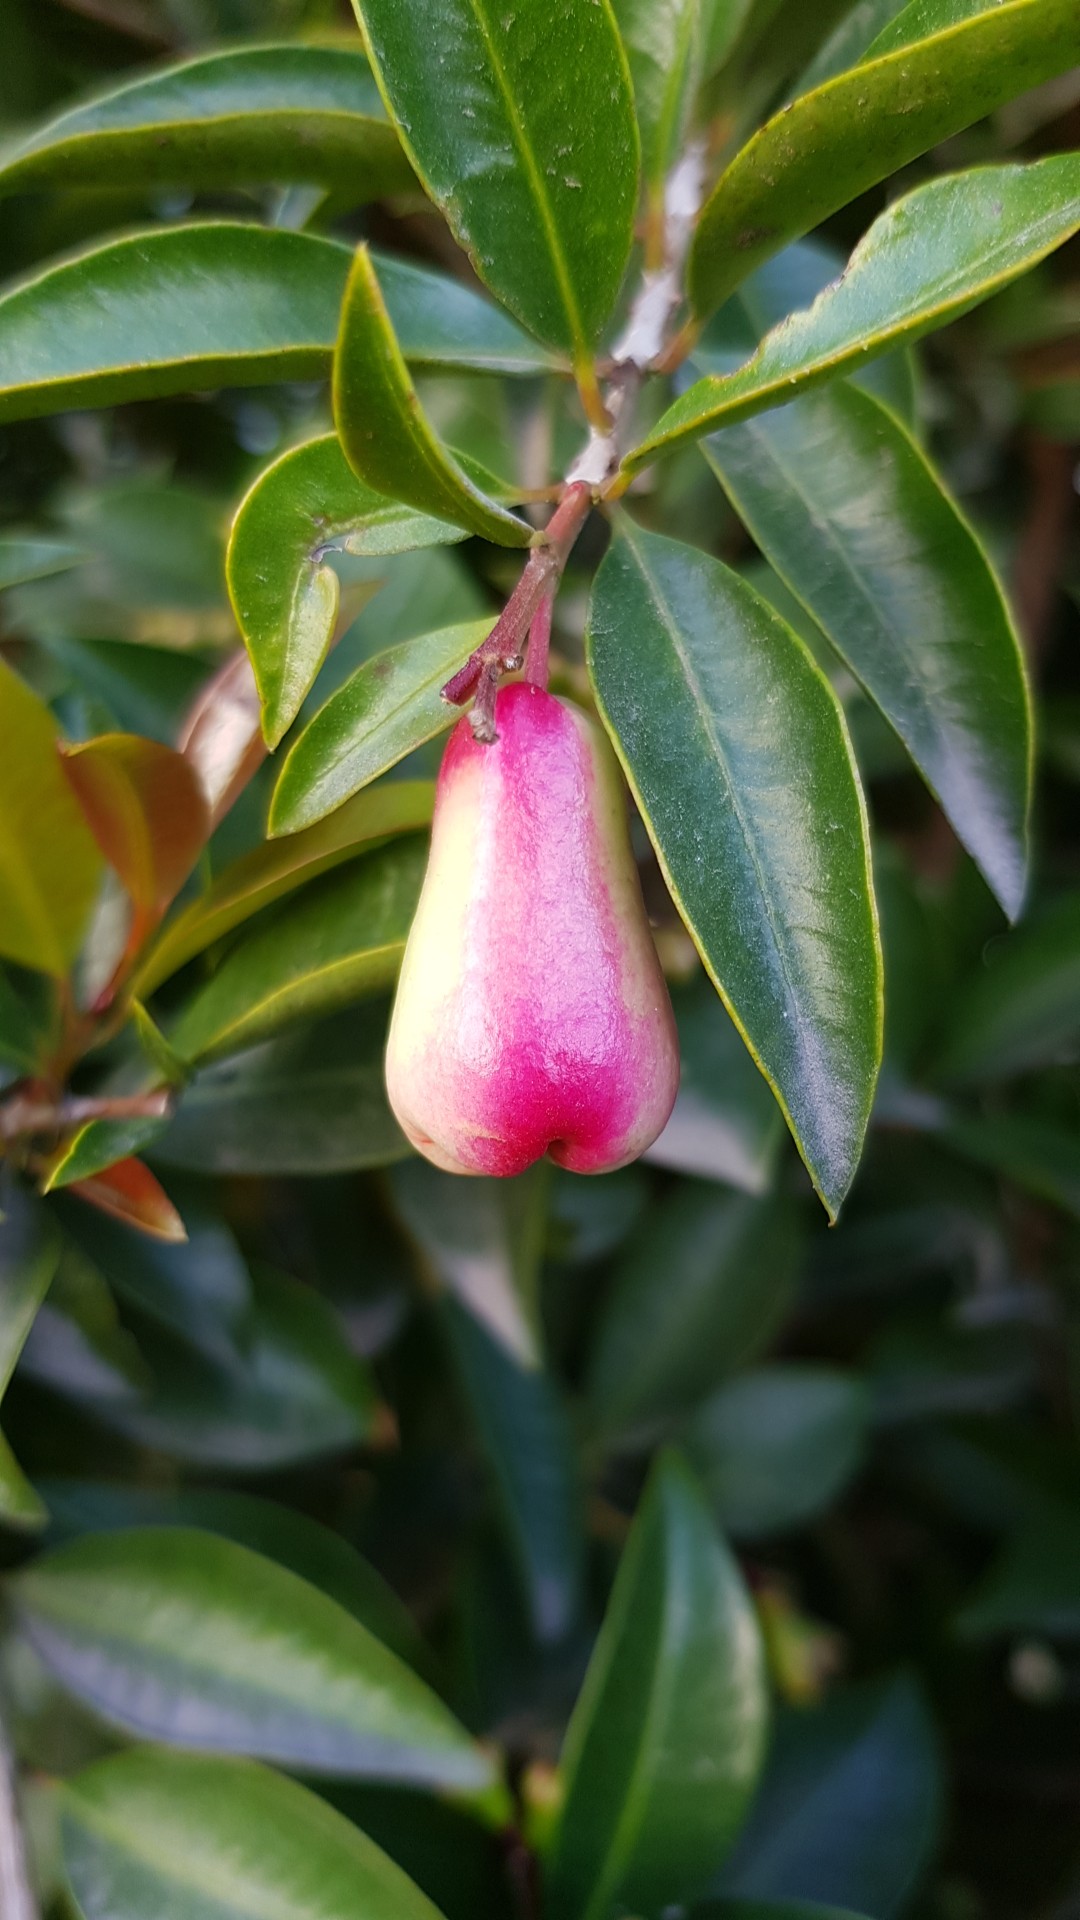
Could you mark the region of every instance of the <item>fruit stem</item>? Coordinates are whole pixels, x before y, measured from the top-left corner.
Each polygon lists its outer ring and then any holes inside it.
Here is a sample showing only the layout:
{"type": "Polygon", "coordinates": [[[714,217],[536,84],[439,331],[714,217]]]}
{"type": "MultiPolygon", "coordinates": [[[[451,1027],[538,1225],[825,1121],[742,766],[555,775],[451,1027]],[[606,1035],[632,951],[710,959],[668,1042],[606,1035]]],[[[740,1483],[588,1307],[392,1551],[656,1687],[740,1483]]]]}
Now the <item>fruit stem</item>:
{"type": "Polygon", "coordinates": [[[550,644],[554,599],[554,592],[550,592],[542,599],[533,617],[529,633],[525,667],[525,679],[544,690],[548,687],[550,644]]]}

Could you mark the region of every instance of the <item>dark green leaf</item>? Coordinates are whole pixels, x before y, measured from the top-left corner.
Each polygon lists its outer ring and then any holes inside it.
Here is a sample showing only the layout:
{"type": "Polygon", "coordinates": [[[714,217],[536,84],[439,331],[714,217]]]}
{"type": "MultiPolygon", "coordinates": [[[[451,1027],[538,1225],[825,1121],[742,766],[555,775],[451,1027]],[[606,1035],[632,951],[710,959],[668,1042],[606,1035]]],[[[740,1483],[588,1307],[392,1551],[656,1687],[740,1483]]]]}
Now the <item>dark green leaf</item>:
{"type": "Polygon", "coordinates": [[[140,1156],[164,1130],[167,1123],[167,1113],[155,1116],[139,1117],[117,1121],[106,1119],[92,1121],[82,1127],[50,1163],[42,1192],[53,1192],[77,1182],[91,1179],[126,1159],[140,1156]]]}
{"type": "Polygon", "coordinates": [[[845,382],[840,382],[707,439],[704,451],[757,544],[891,722],[1011,918],[1019,912],[1025,886],[1031,745],[1030,708],[1022,657],[1004,597],[981,547],[915,441],[876,399],[845,382]]]}
{"type": "Polygon", "coordinates": [[[890,1920],[907,1906],[934,1849],[941,1817],[942,1780],[937,1743],[920,1691],[906,1678],[838,1690],[820,1709],[787,1712],[779,1721],[760,1796],[737,1850],[717,1882],[717,1891],[754,1901],[800,1900],[823,1902],[890,1920]]]}
{"type": "Polygon", "coordinates": [[[244,499],[233,522],[227,558],[228,586],[237,620],[249,652],[262,703],[264,735],[273,749],[295,718],[329,649],[338,615],[341,583],[327,556],[334,552],[364,555],[389,554],[465,538],[461,527],[419,513],[367,488],[350,469],[336,435],[330,434],[288,451],[262,473],[244,499]]]}
{"type": "Polygon", "coordinates": [[[112,1289],[127,1303],[213,1359],[231,1361],[240,1353],[252,1304],[251,1280],[234,1238],[217,1216],[185,1195],[184,1207],[188,1237],[183,1245],[169,1246],[152,1242],[95,1212],[66,1200],[59,1211],[66,1230],[86,1258],[103,1274],[112,1289]]]}
{"type": "Polygon", "coordinates": [[[56,983],[46,975],[12,967],[0,967],[0,1062],[22,1073],[34,1073],[40,1068],[47,1053],[58,1037],[59,1013],[56,983]]]}
{"type": "Polygon", "coordinates": [[[550,1167],[540,1166],[515,1179],[476,1178],[465,1181],[415,1157],[394,1170],[389,1179],[396,1208],[433,1278],[450,1292],[520,1365],[529,1369],[540,1365],[539,1278],[550,1167]]]}
{"type": "Polygon", "coordinates": [[[1080,26],[1073,0],[1008,0],[942,32],[864,62],[781,110],[736,156],[706,202],[691,246],[687,284],[696,313],[705,317],[757,263],[935,145],[982,118],[1011,97],[1069,69],[1080,57],[1080,26]]]}
{"type": "Polygon", "coordinates": [[[0,954],[32,969],[63,977],[77,953],[96,894],[102,869],[101,857],[59,763],[57,729],[48,708],[4,662],[0,660],[0,954]]]}
{"type": "Polygon", "coordinates": [[[978,973],[965,979],[950,1008],[936,1066],[942,1081],[962,1085],[994,1081],[1041,1067],[1074,1061],[1080,1052],[1080,892],[1064,896],[1013,933],[989,946],[978,973]]]}
{"type": "Polygon", "coordinates": [[[72,109],[7,150],[0,160],[0,193],[53,188],[127,186],[134,177],[144,186],[232,187],[258,181],[313,182],[347,188],[357,201],[406,190],[416,183],[394,131],[386,119],[367,62],[359,50],[296,43],[212,53],[130,80],[114,91],[72,109]]]}
{"type": "Polygon", "coordinates": [[[361,1006],[213,1065],[197,1075],[182,1096],[174,1120],[155,1150],[160,1160],[212,1173],[325,1173],[386,1164],[404,1156],[409,1149],[388,1107],[382,1078],[387,1012],[385,1006],[361,1006]]]}
{"type": "Polygon", "coordinates": [[[101,1761],[64,1785],[61,1814],[64,1867],[83,1920],[146,1920],[151,1912],[191,1920],[239,1920],[239,1916],[275,1916],[275,1920],[355,1920],[360,1912],[386,1920],[440,1920],[437,1911],[407,1876],[358,1829],[308,1790],[254,1764],[139,1748],[101,1761]]]}
{"type": "MultiPolygon", "coordinates": [[[[59,1241],[52,1222],[36,1201],[7,1174],[0,1183],[0,1400],[6,1390],[20,1354],[56,1270],[59,1257],[59,1241]]],[[[17,1528],[41,1526],[47,1517],[45,1507],[19,1468],[6,1442],[0,1433],[0,1522],[17,1528]]]]}
{"type": "Polygon", "coordinates": [[[673,986],[671,996],[680,1038],[681,1072],[679,1091],[669,1123],[646,1156],[653,1163],[735,1186],[758,1195],[768,1188],[783,1134],[782,1119],[736,1028],[709,981],[703,977],[686,986],[673,986]]]}
{"type": "Polygon", "coordinates": [[[951,1120],[943,1134],[950,1146],[978,1165],[988,1166],[1020,1186],[1080,1218],[1080,1132],[1075,1123],[1061,1124],[1032,1113],[989,1114],[951,1120]]]}
{"type": "Polygon", "coordinates": [[[424,412],[409,373],[368,249],[362,245],[357,251],[344,294],[333,372],[334,416],[341,447],[350,468],[365,485],[426,515],[434,515],[502,545],[525,546],[533,537],[531,527],[481,492],[440,441],[424,412]]]}
{"type": "Polygon", "coordinates": [[[263,844],[224,868],[203,894],[173,920],[147,956],[135,978],[135,991],[147,996],[190,959],[237,926],[297,888],[363,853],[371,844],[429,824],[434,789],[428,781],[401,781],[388,783],[356,797],[324,823],[275,844],[263,844]]]}
{"type": "Polygon", "coordinates": [[[858,1468],[864,1449],[869,1403],[861,1383],[851,1375],[820,1366],[790,1364],[759,1368],[740,1375],[694,1413],[681,1436],[723,1527],[737,1537],[758,1537],[801,1525],[832,1502],[858,1468]]]}
{"type": "MultiPolygon", "coordinates": [[[[45,270],[0,298],[0,420],[210,387],[323,377],[329,369],[352,252],[337,242],[305,233],[220,221],[160,228],[109,242],[45,270]],[[198,290],[199,328],[194,339],[189,324],[191,291],[198,290]]],[[[499,311],[460,284],[406,263],[379,258],[380,282],[402,350],[412,364],[523,372],[541,371],[551,362],[499,311]]]]}
{"type": "Polygon", "coordinates": [[[816,384],[946,323],[1001,288],[1080,229],[1080,157],[1065,153],[1025,166],[987,167],[929,182],[894,203],[871,227],[855,251],[841,281],[825,291],[810,310],[796,315],[768,335],[757,353],[738,372],[699,380],[666,412],[646,440],[623,463],[629,473],[684,442],[791,399],[795,390],[816,384]]]}
{"type": "Polygon", "coordinates": [[[982,1640],[1003,1636],[1031,1635],[1073,1641],[1080,1637],[1080,1522],[1072,1508],[1048,1502],[1010,1537],[956,1617],[956,1631],[967,1640],[982,1640]]]}
{"type": "Polygon", "coordinates": [[[354,0],[381,89],[414,167],[488,286],[532,331],[584,364],[614,305],[630,251],[637,194],[638,151],[629,75],[608,5],[583,7],[571,0],[521,0],[510,10],[492,0],[416,0],[405,10],[394,0],[354,0]]]}
{"type": "Polygon", "coordinates": [[[755,1199],[696,1182],[683,1182],[651,1212],[619,1262],[612,1292],[602,1316],[588,1376],[588,1397],[593,1421],[605,1435],[632,1433],[678,1415],[769,1342],[792,1299],[799,1246],[792,1209],[773,1198],[755,1199]]]}
{"type": "Polygon", "coordinates": [[[0,591],[71,569],[85,558],[83,551],[70,543],[50,538],[28,535],[0,538],[0,591]]]}
{"type": "Polygon", "coordinates": [[[750,1599],[734,1562],[719,1538],[694,1478],[677,1456],[665,1455],[653,1470],[621,1563],[599,1639],[567,1733],[562,1760],[567,1792],[553,1847],[552,1870],[556,1913],[600,1920],[617,1901],[629,1911],[670,1905],[696,1892],[725,1857],[746,1813],[763,1761],[767,1699],[762,1647],[750,1599]]]}
{"type": "Polygon", "coordinates": [[[491,1784],[493,1767],[426,1684],[339,1605],[293,1573],[232,1541],[192,1529],[146,1529],[92,1535],[49,1552],[18,1577],[13,1594],[20,1618],[38,1653],[68,1689],[113,1723],[172,1744],[267,1758],[315,1773],[407,1780],[423,1785],[479,1789],[491,1784]]]}
{"type": "Polygon", "coordinates": [[[646,188],[655,203],[661,198],[666,176],[679,155],[700,77],[703,57],[701,0],[613,0],[613,10],[628,57],[642,149],[642,169],[646,188]]]}
{"type": "Polygon", "coordinates": [[[589,613],[588,658],[598,703],[641,808],[671,889],[712,977],[778,1099],[826,1207],[835,1214],[857,1167],[881,1052],[881,962],[871,884],[864,807],[840,706],[800,640],[742,580],[704,553],[625,525],[598,573],[589,613]]]}
{"type": "Polygon", "coordinates": [[[211,978],[183,1008],[169,1031],[169,1043],[182,1058],[198,1063],[243,1051],[288,1026],[319,1018],[394,984],[422,883],[427,857],[427,841],[412,835],[306,888],[301,899],[287,903],[236,943],[211,978]]]}
{"type": "Polygon", "coordinates": [[[289,751],[271,803],[269,830],[275,836],[311,827],[418,746],[451,727],[460,714],[441,698],[441,688],[491,629],[491,620],[468,622],[417,636],[365,661],[320,710],[289,751]]]}
{"type": "Polygon", "coordinates": [[[829,80],[853,67],[861,60],[889,22],[904,8],[904,0],[856,0],[827,37],[812,60],[791,89],[792,99],[811,92],[829,80]]]}

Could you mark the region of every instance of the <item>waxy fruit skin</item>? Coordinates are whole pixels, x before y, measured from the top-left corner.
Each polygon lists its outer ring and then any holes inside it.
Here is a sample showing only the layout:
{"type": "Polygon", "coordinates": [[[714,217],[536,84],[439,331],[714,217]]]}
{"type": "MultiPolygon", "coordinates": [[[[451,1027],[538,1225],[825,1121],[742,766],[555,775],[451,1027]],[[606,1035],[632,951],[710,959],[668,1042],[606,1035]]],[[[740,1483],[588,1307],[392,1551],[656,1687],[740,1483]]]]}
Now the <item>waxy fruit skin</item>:
{"type": "Polygon", "coordinates": [[[624,789],[613,754],[600,730],[583,712],[528,682],[500,688],[496,703],[497,742],[481,746],[464,719],[452,733],[439,775],[429,867],[403,962],[388,1042],[387,1084],[391,1107],[412,1144],[438,1166],[463,1174],[513,1176],[545,1154],[577,1173],[603,1173],[637,1158],[662,1130],[675,1099],[679,1075],[678,1045],[670,1001],[650,933],[630,845],[624,789]]]}

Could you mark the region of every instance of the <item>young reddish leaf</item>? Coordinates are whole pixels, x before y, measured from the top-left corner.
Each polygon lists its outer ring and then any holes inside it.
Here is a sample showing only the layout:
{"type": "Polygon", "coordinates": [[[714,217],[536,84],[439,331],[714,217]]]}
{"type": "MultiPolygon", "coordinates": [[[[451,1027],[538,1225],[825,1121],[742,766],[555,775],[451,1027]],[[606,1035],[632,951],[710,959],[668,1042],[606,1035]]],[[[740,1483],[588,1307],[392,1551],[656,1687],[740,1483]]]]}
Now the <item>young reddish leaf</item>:
{"type": "Polygon", "coordinates": [[[128,1158],[116,1162],[110,1167],[88,1179],[72,1183],[68,1190],[105,1213],[154,1238],[175,1243],[187,1241],[187,1233],[181,1218],[156,1178],[140,1159],[128,1158]]]}
{"type": "Polygon", "coordinates": [[[195,863],[210,831],[210,809],[196,770],[183,755],[155,740],[115,732],[62,752],[62,764],[97,843],[144,917],[158,918],[179,891],[195,863]]]}
{"type": "Polygon", "coordinates": [[[243,649],[230,658],[201,691],[188,714],[178,742],[179,751],[190,764],[200,780],[210,812],[211,826],[216,826],[241,793],[265,757],[267,751],[262,732],[259,695],[249,658],[243,649]]]}
{"type": "Polygon", "coordinates": [[[98,851],[57,761],[55,723],[47,707],[16,674],[0,661],[0,954],[23,965],[62,977],[77,953],[97,890],[101,867],[98,851]]]}

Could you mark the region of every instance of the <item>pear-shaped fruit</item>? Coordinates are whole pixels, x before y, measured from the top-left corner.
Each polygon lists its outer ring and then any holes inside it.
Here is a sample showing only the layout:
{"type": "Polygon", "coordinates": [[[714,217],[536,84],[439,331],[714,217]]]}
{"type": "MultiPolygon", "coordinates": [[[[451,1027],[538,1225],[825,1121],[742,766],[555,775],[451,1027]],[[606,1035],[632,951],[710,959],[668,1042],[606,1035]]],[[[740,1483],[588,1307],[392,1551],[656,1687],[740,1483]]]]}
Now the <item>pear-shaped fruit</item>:
{"type": "Polygon", "coordinates": [[[406,948],[388,1042],[387,1083],[391,1105],[410,1141],[436,1165],[465,1174],[514,1175],[546,1153],[561,1166],[586,1174],[608,1171],[636,1158],[662,1130],[674,1102],[679,1076],[678,1047],[670,1001],[651,937],[630,845],[624,789],[615,759],[600,729],[580,710],[529,683],[502,687],[496,699],[496,743],[481,746],[464,719],[450,737],[439,778],[430,857],[421,898],[406,948]]]}

